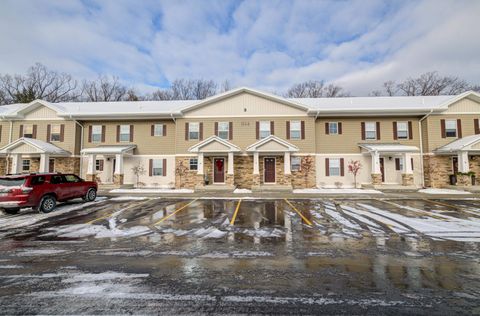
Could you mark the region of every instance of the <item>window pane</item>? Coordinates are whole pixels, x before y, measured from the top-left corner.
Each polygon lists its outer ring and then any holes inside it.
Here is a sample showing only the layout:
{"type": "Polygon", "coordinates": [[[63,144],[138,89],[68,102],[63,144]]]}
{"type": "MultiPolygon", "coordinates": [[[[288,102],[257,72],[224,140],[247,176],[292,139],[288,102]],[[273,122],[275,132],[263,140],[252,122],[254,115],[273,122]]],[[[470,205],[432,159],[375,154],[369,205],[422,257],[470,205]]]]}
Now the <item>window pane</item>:
{"type": "Polygon", "coordinates": [[[189,123],[189,139],[199,139],[199,123],[197,122],[192,122],[194,123],[189,123]]]}
{"type": "Polygon", "coordinates": [[[60,129],[61,129],[59,124],[53,124],[55,125],[51,125],[51,128],[50,141],[60,141],[60,129]]]}
{"type": "Polygon", "coordinates": [[[260,139],[266,138],[266,137],[270,136],[271,132],[270,131],[270,121],[260,121],[259,127],[260,131],[260,139]]]}
{"type": "Polygon", "coordinates": [[[96,125],[92,126],[92,141],[95,142],[101,142],[102,132],[102,126],[100,125],[96,125]]]}
{"type": "Polygon", "coordinates": [[[376,139],[376,123],[372,122],[366,122],[365,127],[365,133],[366,139],[376,139]]]}
{"type": "Polygon", "coordinates": [[[155,124],[154,127],[154,136],[163,136],[163,124],[155,124]]]}
{"type": "Polygon", "coordinates": [[[130,126],[128,125],[121,125],[120,128],[120,141],[122,142],[126,142],[130,140],[130,126]]]}
{"type": "Polygon", "coordinates": [[[446,126],[446,136],[449,137],[456,137],[457,133],[457,124],[456,120],[447,120],[445,124],[446,126]]]}
{"type": "Polygon", "coordinates": [[[329,134],[338,134],[338,123],[336,122],[330,122],[329,125],[329,134]]]}
{"type": "Polygon", "coordinates": [[[76,177],[78,176],[72,175],[65,175],[65,178],[66,182],[80,182],[80,178],[76,177]]]}
{"type": "Polygon", "coordinates": [[[330,176],[340,176],[340,159],[330,159],[329,162],[329,172],[330,176]]]}
{"type": "Polygon", "coordinates": [[[22,171],[29,171],[30,169],[30,160],[22,160],[22,171]]]}
{"type": "Polygon", "coordinates": [[[291,121],[290,124],[290,138],[293,139],[300,139],[301,137],[301,125],[300,121],[291,121]]]}
{"type": "Polygon", "coordinates": [[[218,136],[223,139],[228,139],[229,137],[229,122],[219,122],[218,125],[218,136]]]}
{"type": "Polygon", "coordinates": [[[190,170],[198,170],[198,159],[194,158],[190,159],[190,170]]]}
{"type": "Polygon", "coordinates": [[[152,174],[155,176],[162,176],[163,174],[163,159],[154,159],[152,163],[152,174]]]}
{"type": "Polygon", "coordinates": [[[291,171],[299,171],[301,168],[301,157],[291,157],[291,171]]]}
{"type": "Polygon", "coordinates": [[[397,138],[402,139],[407,139],[408,137],[408,124],[405,122],[398,122],[397,125],[397,138]]]}
{"type": "Polygon", "coordinates": [[[23,130],[23,137],[32,138],[33,138],[33,125],[24,125],[23,130]]]}

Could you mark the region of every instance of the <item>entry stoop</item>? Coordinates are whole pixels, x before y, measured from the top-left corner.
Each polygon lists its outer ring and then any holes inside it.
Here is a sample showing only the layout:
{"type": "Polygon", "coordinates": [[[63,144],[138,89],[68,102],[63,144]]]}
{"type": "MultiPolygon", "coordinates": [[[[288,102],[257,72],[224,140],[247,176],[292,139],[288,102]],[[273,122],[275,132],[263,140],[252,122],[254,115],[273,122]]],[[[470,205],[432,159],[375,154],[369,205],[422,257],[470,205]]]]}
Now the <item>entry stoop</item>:
{"type": "Polygon", "coordinates": [[[199,186],[195,187],[195,192],[233,192],[233,191],[235,188],[235,186],[231,185],[218,185],[212,184],[214,185],[199,186]]]}
{"type": "Polygon", "coordinates": [[[290,193],[294,190],[293,189],[291,185],[261,185],[259,186],[252,186],[252,192],[264,192],[262,193],[269,192],[286,192],[290,193]]]}
{"type": "Polygon", "coordinates": [[[122,189],[133,189],[134,187],[134,185],[132,184],[124,184],[120,185],[112,184],[98,184],[98,189],[101,190],[105,190],[122,189]]]}

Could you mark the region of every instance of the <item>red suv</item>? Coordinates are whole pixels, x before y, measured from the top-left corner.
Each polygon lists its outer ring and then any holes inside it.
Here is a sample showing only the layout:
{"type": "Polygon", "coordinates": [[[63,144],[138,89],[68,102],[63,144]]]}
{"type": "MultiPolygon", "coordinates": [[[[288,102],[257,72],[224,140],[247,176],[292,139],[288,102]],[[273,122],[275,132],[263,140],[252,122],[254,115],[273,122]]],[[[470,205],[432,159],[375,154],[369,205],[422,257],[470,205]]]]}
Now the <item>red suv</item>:
{"type": "Polygon", "coordinates": [[[86,181],[73,174],[47,173],[45,174],[34,174],[12,175],[0,177],[0,209],[4,209],[8,214],[15,214],[22,208],[31,207],[45,213],[51,212],[56,206],[57,201],[64,201],[81,197],[86,201],[92,201],[96,199],[97,191],[97,182],[86,181]]]}

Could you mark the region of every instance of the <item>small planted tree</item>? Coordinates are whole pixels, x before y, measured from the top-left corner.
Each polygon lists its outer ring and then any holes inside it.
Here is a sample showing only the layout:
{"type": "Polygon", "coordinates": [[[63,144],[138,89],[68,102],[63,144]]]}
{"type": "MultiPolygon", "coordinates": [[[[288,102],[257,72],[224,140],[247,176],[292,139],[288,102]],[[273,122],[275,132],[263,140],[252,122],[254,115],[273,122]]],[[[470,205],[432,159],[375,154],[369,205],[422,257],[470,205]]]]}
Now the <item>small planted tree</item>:
{"type": "Polygon", "coordinates": [[[180,161],[176,169],[176,174],[179,178],[179,182],[181,187],[183,186],[182,177],[183,176],[185,175],[188,170],[188,167],[184,165],[183,161],[180,161]]]}
{"type": "Polygon", "coordinates": [[[351,160],[348,165],[348,172],[354,175],[354,185],[356,189],[357,187],[357,176],[362,168],[362,164],[357,160],[351,160]]]}
{"type": "Polygon", "coordinates": [[[312,156],[307,156],[302,159],[302,164],[301,166],[303,174],[305,178],[305,185],[308,189],[309,186],[308,184],[309,175],[311,171],[314,166],[315,161],[313,160],[312,156]]]}
{"type": "Polygon", "coordinates": [[[146,172],[145,168],[139,162],[139,164],[135,166],[131,169],[136,178],[136,186],[137,188],[139,184],[139,180],[140,176],[145,174],[146,172]]]}

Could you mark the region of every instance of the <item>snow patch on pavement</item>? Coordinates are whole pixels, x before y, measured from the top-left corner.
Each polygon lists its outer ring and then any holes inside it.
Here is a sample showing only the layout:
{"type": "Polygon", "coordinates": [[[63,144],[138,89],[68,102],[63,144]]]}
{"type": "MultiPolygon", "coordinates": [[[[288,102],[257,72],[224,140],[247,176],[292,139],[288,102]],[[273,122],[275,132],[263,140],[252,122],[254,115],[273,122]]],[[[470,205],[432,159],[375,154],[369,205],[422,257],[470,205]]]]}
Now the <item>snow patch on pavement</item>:
{"type": "Polygon", "coordinates": [[[142,189],[115,189],[110,191],[110,193],[115,193],[128,194],[130,193],[137,194],[154,193],[152,194],[159,193],[175,193],[173,194],[180,193],[193,193],[194,191],[195,190],[187,189],[172,189],[152,188],[146,188],[142,189]]]}
{"type": "Polygon", "coordinates": [[[233,193],[238,194],[248,194],[252,193],[252,191],[248,189],[238,189],[238,188],[234,190],[233,193]]]}
{"type": "Polygon", "coordinates": [[[334,189],[335,188],[329,189],[321,189],[317,188],[315,189],[295,189],[294,188],[293,193],[298,194],[383,194],[381,191],[369,189],[365,189],[343,188],[345,189],[340,188],[334,189]]]}
{"type": "Polygon", "coordinates": [[[80,238],[84,237],[107,238],[130,237],[135,237],[142,236],[148,234],[152,232],[149,227],[143,226],[136,226],[128,228],[122,229],[118,229],[113,223],[113,227],[108,228],[101,225],[79,224],[73,225],[67,225],[49,228],[46,229],[47,233],[42,236],[56,236],[62,238],[80,238]]]}
{"type": "Polygon", "coordinates": [[[137,196],[119,196],[121,197],[116,197],[110,198],[110,201],[128,201],[139,200],[143,200],[148,199],[147,197],[137,196]]]}
{"type": "Polygon", "coordinates": [[[440,189],[432,188],[428,188],[426,189],[422,189],[418,191],[419,193],[432,194],[471,194],[471,192],[459,190],[447,189],[440,189]]]}

